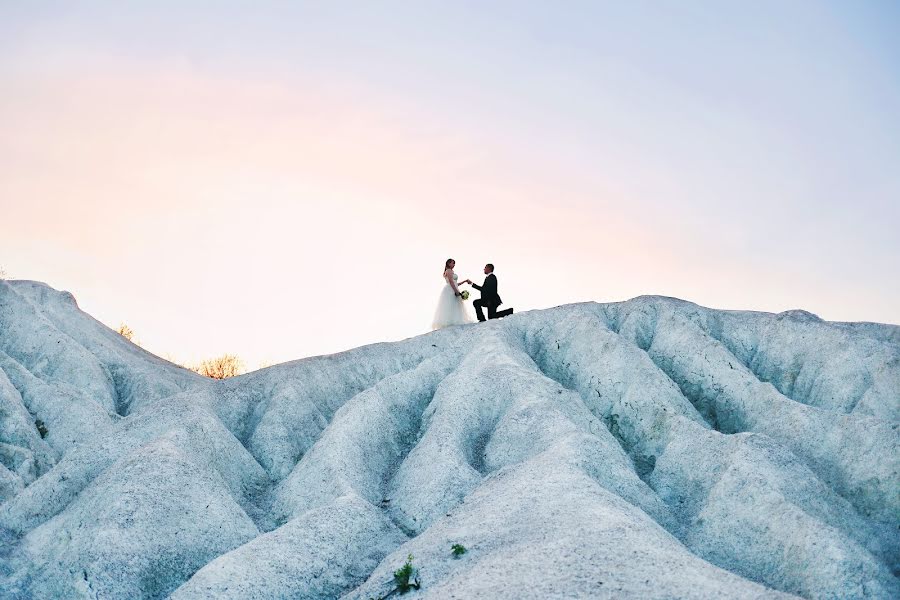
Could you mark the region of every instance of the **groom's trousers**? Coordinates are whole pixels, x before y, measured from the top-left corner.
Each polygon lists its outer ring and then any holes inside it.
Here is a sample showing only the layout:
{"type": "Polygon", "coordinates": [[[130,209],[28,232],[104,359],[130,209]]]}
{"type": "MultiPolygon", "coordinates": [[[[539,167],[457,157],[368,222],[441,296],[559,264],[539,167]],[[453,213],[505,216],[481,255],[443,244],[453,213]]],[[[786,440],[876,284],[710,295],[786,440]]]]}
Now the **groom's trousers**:
{"type": "Polygon", "coordinates": [[[478,321],[486,321],[482,310],[485,305],[488,310],[488,319],[492,319],[496,318],[497,305],[492,303],[488,304],[482,299],[478,299],[473,302],[473,305],[475,308],[478,321]]]}
{"type": "Polygon", "coordinates": [[[508,309],[501,311],[497,311],[497,304],[486,304],[481,298],[472,302],[475,308],[478,321],[485,321],[484,315],[482,310],[483,306],[487,306],[488,312],[488,319],[494,319],[507,316],[513,314],[513,309],[508,309]]]}

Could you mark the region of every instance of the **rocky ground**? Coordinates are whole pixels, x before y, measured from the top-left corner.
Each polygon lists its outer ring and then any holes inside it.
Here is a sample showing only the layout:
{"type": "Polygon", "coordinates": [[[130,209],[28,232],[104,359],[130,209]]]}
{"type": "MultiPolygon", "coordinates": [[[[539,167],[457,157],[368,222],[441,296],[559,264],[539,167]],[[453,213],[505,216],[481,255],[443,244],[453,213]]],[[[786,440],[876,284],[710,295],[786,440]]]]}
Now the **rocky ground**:
{"type": "Polygon", "coordinates": [[[395,589],[394,573],[410,556],[421,587],[404,598],[742,598],[799,596],[809,598],[900,598],[900,328],[890,325],[826,322],[802,310],[778,314],[712,310],[673,298],[641,297],[622,303],[569,305],[279,365],[221,382],[206,379],[145,352],[79,310],[72,296],[33,281],[0,282],[0,596],[15,598],[379,598],[395,589]],[[450,550],[454,543],[467,548],[458,558],[450,550]]]}

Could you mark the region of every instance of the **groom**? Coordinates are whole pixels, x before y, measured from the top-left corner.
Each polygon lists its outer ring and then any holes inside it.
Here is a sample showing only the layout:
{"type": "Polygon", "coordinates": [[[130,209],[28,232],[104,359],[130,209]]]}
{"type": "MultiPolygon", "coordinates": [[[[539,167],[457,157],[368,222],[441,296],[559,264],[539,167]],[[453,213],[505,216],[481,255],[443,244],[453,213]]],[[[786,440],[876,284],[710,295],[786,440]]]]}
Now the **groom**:
{"type": "Polygon", "coordinates": [[[487,306],[488,312],[488,318],[493,319],[507,316],[514,313],[512,308],[497,312],[497,307],[503,303],[497,291],[498,286],[497,277],[493,274],[494,268],[493,264],[488,263],[484,268],[486,278],[481,286],[470,282],[473,287],[481,292],[481,299],[473,301],[473,306],[475,307],[478,321],[483,322],[485,320],[482,308],[487,306]]]}

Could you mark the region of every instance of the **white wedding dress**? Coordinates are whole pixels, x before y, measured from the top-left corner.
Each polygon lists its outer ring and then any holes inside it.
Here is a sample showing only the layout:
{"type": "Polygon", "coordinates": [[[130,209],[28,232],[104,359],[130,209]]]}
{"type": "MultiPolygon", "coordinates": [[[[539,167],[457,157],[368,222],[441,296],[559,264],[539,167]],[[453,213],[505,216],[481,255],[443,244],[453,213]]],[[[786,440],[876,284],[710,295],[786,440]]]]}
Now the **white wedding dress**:
{"type": "MultiPolygon", "coordinates": [[[[465,301],[460,297],[456,296],[453,288],[447,281],[440,294],[432,325],[432,329],[438,329],[453,325],[465,324],[475,322],[470,314],[465,301]]],[[[454,281],[458,281],[458,276],[454,272],[453,277],[454,281]]]]}

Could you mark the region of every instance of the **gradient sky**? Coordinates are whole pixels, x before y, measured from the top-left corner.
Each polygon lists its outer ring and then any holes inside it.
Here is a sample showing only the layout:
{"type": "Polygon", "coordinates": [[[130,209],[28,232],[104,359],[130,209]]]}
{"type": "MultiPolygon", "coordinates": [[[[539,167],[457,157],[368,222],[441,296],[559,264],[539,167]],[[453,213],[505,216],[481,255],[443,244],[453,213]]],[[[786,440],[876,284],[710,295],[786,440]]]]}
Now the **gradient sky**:
{"type": "Polygon", "coordinates": [[[427,332],[440,288],[443,260],[454,256],[460,278],[479,276],[485,261],[496,263],[502,297],[518,311],[586,300],[617,301],[643,294],[673,295],[713,307],[766,310],[807,309],[827,319],[900,322],[900,10],[898,2],[320,2],[0,2],[0,265],[11,278],[36,279],[73,292],[82,308],[112,327],[127,321],[147,349],[185,362],[232,351],[252,367],[427,332]]]}

